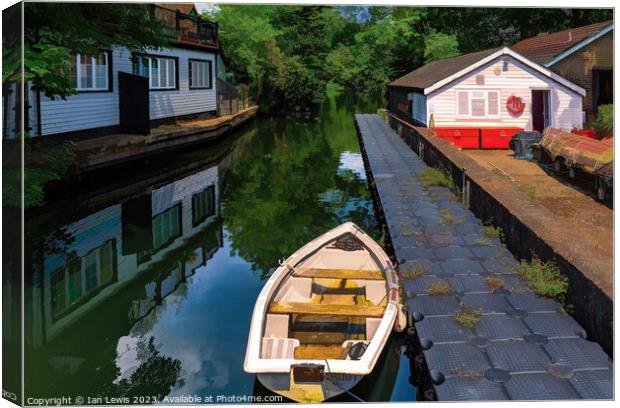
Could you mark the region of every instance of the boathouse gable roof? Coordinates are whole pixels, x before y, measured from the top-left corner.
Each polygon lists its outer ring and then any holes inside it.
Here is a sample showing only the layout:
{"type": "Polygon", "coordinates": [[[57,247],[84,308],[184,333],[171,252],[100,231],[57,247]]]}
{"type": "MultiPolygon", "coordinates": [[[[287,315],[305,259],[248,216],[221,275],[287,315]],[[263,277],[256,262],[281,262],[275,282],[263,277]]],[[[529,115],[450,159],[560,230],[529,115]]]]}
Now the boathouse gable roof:
{"type": "Polygon", "coordinates": [[[486,50],[465,54],[454,57],[437,60],[424,65],[409,73],[389,83],[389,86],[396,87],[413,88],[423,90],[431,86],[440,80],[450,76],[456,73],[482,59],[498,51],[500,47],[486,50]]]}
{"type": "Polygon", "coordinates": [[[426,95],[460,78],[478,68],[502,56],[507,55],[557,82],[580,95],[585,95],[585,90],[577,85],[569,81],[545,67],[533,61],[513,50],[507,47],[503,47],[480,51],[459,56],[435,61],[421,67],[389,83],[389,87],[398,87],[416,89],[421,91],[426,95]]]}

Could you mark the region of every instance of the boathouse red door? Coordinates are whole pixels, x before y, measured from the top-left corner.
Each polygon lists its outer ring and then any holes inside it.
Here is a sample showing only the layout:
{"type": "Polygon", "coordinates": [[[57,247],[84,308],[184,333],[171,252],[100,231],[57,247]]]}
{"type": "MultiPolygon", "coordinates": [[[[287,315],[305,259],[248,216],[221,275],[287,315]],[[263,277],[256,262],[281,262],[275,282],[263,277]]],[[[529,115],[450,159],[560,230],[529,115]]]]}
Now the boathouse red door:
{"type": "Polygon", "coordinates": [[[550,124],[549,90],[532,90],[532,103],[531,107],[532,119],[532,126],[533,130],[538,131],[542,133],[550,124]]]}

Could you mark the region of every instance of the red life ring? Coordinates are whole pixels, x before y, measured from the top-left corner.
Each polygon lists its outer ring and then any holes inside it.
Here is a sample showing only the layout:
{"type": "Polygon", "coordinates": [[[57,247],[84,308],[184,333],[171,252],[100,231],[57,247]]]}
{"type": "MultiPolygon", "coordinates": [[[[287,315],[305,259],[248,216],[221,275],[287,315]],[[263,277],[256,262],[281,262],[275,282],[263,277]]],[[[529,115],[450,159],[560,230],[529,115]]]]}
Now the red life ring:
{"type": "Polygon", "coordinates": [[[514,95],[513,95],[508,98],[506,105],[507,110],[513,115],[517,115],[521,114],[524,110],[525,106],[525,104],[521,98],[514,95]]]}

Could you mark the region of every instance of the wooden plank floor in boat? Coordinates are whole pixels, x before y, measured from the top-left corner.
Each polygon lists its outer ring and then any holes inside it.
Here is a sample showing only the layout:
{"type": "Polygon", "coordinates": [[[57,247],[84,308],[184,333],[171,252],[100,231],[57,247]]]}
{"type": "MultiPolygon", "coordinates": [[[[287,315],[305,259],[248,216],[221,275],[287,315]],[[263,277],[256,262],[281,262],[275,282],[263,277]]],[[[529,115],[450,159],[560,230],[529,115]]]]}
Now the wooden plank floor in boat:
{"type": "Polygon", "coordinates": [[[352,305],[332,304],[295,303],[294,302],[288,303],[274,302],[269,305],[269,313],[280,314],[306,314],[317,315],[340,316],[353,316],[376,317],[383,317],[385,306],[352,305]]]}
{"type": "Polygon", "coordinates": [[[295,273],[294,276],[298,277],[317,278],[344,279],[376,280],[384,280],[382,273],[378,270],[358,270],[336,269],[306,269],[295,273]]]}

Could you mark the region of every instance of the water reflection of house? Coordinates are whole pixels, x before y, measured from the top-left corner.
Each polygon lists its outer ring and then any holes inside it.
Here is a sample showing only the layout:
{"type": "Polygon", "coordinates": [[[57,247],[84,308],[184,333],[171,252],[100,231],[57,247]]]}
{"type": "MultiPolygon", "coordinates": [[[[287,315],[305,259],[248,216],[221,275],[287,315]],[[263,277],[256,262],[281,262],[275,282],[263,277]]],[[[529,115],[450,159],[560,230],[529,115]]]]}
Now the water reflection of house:
{"type": "Polygon", "coordinates": [[[148,276],[142,290],[132,292],[133,299],[128,299],[129,323],[140,318],[178,287],[179,283],[195,273],[195,269],[204,264],[221,245],[221,228],[210,233],[211,227],[219,217],[219,169],[215,166],[153,189],[150,193],[103,209],[65,227],[65,236],[71,237],[61,251],[44,253],[41,288],[32,289],[32,324],[45,330],[33,330],[33,346],[45,344],[139,276],[148,276]]]}

